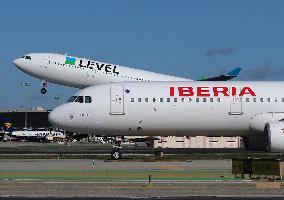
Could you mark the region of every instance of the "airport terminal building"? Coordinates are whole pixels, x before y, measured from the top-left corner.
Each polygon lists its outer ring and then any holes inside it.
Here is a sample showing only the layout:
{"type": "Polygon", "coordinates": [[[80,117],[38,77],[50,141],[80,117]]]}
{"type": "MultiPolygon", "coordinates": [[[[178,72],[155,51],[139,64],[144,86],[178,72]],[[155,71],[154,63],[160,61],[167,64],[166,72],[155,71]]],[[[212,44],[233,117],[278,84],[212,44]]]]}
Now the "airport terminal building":
{"type": "Polygon", "coordinates": [[[25,110],[26,109],[4,109],[0,110],[0,119],[2,130],[4,125],[5,121],[9,120],[13,127],[15,127],[19,129],[21,129],[25,127],[25,121],[27,121],[27,128],[49,128],[53,126],[48,122],[48,118],[49,110],[46,110],[40,107],[37,107],[37,108],[25,110]]]}

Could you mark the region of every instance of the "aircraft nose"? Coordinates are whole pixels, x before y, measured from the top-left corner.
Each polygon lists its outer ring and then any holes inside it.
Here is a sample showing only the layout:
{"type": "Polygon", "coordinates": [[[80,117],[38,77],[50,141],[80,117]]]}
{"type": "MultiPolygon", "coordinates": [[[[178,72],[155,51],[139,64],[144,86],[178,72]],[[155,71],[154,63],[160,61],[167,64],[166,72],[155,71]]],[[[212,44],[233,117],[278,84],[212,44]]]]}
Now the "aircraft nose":
{"type": "Polygon", "coordinates": [[[18,59],[13,60],[13,64],[17,66],[18,67],[20,67],[21,63],[21,59],[20,58],[16,58],[18,59]]]}
{"type": "Polygon", "coordinates": [[[48,117],[48,121],[55,127],[59,128],[58,126],[60,125],[59,121],[63,119],[62,112],[62,111],[61,107],[58,107],[54,109],[49,113],[48,117]]]}

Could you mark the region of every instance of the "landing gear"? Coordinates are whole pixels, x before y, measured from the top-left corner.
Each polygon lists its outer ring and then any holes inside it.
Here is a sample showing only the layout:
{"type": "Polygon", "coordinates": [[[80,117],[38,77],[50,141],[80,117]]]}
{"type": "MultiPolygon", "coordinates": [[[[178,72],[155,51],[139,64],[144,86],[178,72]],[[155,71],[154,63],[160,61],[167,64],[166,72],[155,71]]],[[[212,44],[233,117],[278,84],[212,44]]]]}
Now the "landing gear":
{"type": "Polygon", "coordinates": [[[114,144],[113,149],[111,153],[111,157],[113,160],[117,160],[121,159],[122,155],[121,151],[120,151],[122,147],[121,148],[121,144],[124,140],[124,137],[115,137],[115,146],[114,144]]]}
{"type": "Polygon", "coordinates": [[[43,80],[42,79],[41,86],[42,86],[41,90],[41,94],[46,94],[47,92],[47,82],[43,80]]]}
{"type": "Polygon", "coordinates": [[[117,160],[121,159],[122,155],[120,149],[121,148],[116,148],[116,147],[112,150],[111,155],[111,157],[113,160],[117,160]]]}
{"type": "Polygon", "coordinates": [[[46,88],[41,88],[41,94],[46,94],[47,90],[46,88]]]}

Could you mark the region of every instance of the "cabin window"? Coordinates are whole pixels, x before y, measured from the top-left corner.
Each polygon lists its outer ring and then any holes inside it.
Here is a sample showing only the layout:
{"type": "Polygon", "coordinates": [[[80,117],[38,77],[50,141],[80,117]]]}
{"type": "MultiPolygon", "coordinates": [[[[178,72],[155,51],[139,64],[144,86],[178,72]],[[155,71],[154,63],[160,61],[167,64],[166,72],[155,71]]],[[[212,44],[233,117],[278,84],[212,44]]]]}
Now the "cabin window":
{"type": "Polygon", "coordinates": [[[156,102],[156,98],[153,98],[153,102],[156,102]]]}
{"type": "Polygon", "coordinates": [[[213,102],[213,98],[210,98],[210,102],[213,102]]]}
{"type": "Polygon", "coordinates": [[[131,102],[134,102],[134,98],[131,98],[131,102]]]}
{"type": "Polygon", "coordinates": [[[160,102],[163,102],[163,98],[160,98],[160,102]]]}
{"type": "Polygon", "coordinates": [[[267,102],[271,102],[271,99],[269,98],[267,98],[267,102]]]}
{"type": "Polygon", "coordinates": [[[246,102],[249,102],[249,98],[246,98],[246,102]]]}
{"type": "Polygon", "coordinates": [[[192,98],[189,98],[189,102],[192,102],[192,98]]]}
{"type": "Polygon", "coordinates": [[[263,98],[260,98],[260,102],[263,102],[263,98]]]}
{"type": "Polygon", "coordinates": [[[256,98],[253,98],[253,102],[256,102],[256,98]]]}
{"type": "Polygon", "coordinates": [[[284,102],[284,98],[282,98],[282,102],[284,102]]]}
{"type": "Polygon", "coordinates": [[[217,98],[217,102],[221,102],[221,99],[219,98],[217,98]]]}
{"type": "Polygon", "coordinates": [[[145,102],[149,102],[149,99],[147,98],[145,98],[145,102]]]}
{"type": "Polygon", "coordinates": [[[181,98],[181,102],[184,102],[185,98],[181,98]]]}
{"type": "Polygon", "coordinates": [[[140,98],[138,98],[138,102],[141,102],[143,100],[140,98]]]}
{"type": "Polygon", "coordinates": [[[203,102],[206,102],[206,98],[203,98],[203,102]]]}
{"type": "Polygon", "coordinates": [[[174,98],[174,102],[177,102],[177,98],[174,98]]]}
{"type": "MultiPolygon", "coordinates": [[[[167,98],[167,102],[170,102],[170,98],[167,98]]],[[[284,98],[283,97],[283,99],[284,99],[284,98]]]]}
{"type": "Polygon", "coordinates": [[[274,102],[278,102],[278,98],[276,98],[278,97],[274,98],[274,102]]]}
{"type": "Polygon", "coordinates": [[[199,102],[199,98],[196,98],[196,102],[199,102]]]}

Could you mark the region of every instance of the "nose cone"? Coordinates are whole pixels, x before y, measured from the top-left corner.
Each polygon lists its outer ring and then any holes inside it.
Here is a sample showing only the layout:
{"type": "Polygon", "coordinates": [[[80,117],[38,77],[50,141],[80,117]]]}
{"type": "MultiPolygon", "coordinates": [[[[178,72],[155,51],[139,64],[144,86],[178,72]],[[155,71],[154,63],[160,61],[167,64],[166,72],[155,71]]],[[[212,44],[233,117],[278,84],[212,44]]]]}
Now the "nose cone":
{"type": "Polygon", "coordinates": [[[66,103],[55,108],[49,113],[48,118],[49,122],[55,127],[61,129],[72,131],[76,128],[76,123],[74,123],[74,115],[72,114],[73,106],[68,103],[66,103]]]}
{"type": "Polygon", "coordinates": [[[63,120],[62,111],[62,110],[61,106],[60,106],[56,108],[51,111],[48,116],[48,120],[54,127],[61,128],[59,127],[60,123],[59,124],[60,120],[63,120]]]}
{"type": "Polygon", "coordinates": [[[23,59],[19,58],[16,58],[18,59],[13,60],[13,64],[17,66],[15,67],[21,68],[21,60],[23,59]]]}

